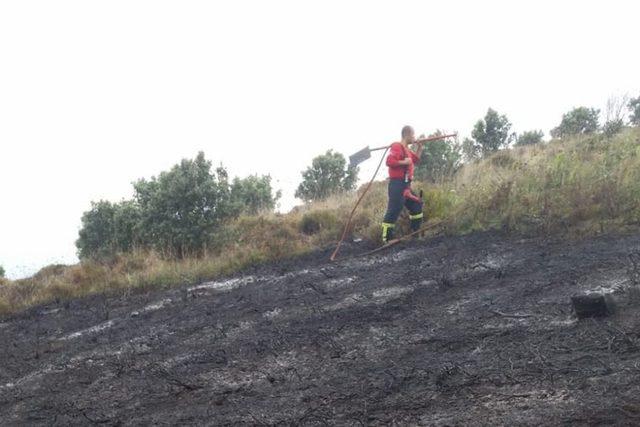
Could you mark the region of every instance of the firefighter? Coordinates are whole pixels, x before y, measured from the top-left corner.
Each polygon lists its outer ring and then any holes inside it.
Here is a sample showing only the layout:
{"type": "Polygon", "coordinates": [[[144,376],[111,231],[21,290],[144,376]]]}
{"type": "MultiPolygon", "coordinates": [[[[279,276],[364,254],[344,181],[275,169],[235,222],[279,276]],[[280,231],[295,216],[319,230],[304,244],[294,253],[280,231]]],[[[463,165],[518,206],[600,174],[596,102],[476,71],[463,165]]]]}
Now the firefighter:
{"type": "Polygon", "coordinates": [[[411,189],[411,181],[413,180],[414,166],[419,163],[423,147],[419,143],[416,150],[412,151],[409,146],[417,141],[412,126],[403,126],[401,133],[401,141],[392,144],[386,160],[389,172],[388,195],[388,207],[382,225],[382,242],[386,243],[393,239],[395,224],[404,206],[409,210],[411,228],[412,232],[420,229],[423,218],[423,201],[411,189]]]}

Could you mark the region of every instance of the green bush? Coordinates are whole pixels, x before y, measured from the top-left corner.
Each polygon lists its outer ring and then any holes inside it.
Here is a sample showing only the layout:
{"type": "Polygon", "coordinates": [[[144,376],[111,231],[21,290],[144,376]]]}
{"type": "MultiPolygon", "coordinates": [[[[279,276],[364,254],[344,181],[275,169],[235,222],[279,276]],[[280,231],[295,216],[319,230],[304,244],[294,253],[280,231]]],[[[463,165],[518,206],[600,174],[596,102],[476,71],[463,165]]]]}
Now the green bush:
{"type": "Polygon", "coordinates": [[[423,190],[424,212],[426,222],[427,221],[445,219],[451,212],[456,203],[456,195],[454,191],[441,187],[430,187],[423,190]]]}
{"type": "Polygon", "coordinates": [[[599,128],[599,118],[600,110],[592,108],[578,107],[564,114],[561,122],[559,126],[551,130],[552,137],[557,138],[561,138],[572,135],[589,134],[597,132],[599,128]]]}
{"type": "Polygon", "coordinates": [[[506,147],[514,140],[515,134],[510,134],[511,124],[506,115],[500,115],[494,110],[489,108],[484,118],[476,123],[472,132],[472,136],[484,156],[506,147]]]}
{"type": "MultiPolygon", "coordinates": [[[[457,143],[451,143],[445,140],[436,140],[425,144],[421,156],[420,162],[415,169],[415,175],[416,179],[433,183],[441,182],[447,178],[450,178],[461,165],[462,155],[460,147],[457,143]]],[[[439,136],[445,134],[439,131],[429,136],[439,136]]]]}
{"type": "Polygon", "coordinates": [[[302,174],[303,180],[299,185],[295,193],[295,197],[302,199],[306,202],[323,200],[330,196],[345,191],[354,190],[357,180],[358,171],[357,167],[346,167],[346,161],[343,155],[339,153],[335,153],[330,150],[323,155],[315,157],[312,161],[312,165],[305,170],[302,174]]]}
{"type": "Polygon", "coordinates": [[[624,127],[624,121],[621,119],[615,119],[617,120],[612,120],[605,123],[603,127],[603,132],[606,136],[610,137],[616,134],[621,131],[624,127]]]}
{"type": "Polygon", "coordinates": [[[184,256],[188,254],[201,252],[214,235],[215,229],[223,219],[231,214],[230,194],[226,170],[218,168],[215,174],[211,173],[211,162],[206,160],[201,151],[194,160],[184,159],[170,170],[148,180],[142,179],[134,183],[135,199],[140,207],[141,217],[141,228],[144,232],[144,240],[149,242],[157,249],[174,256],[184,256]]]}
{"type": "Polygon", "coordinates": [[[271,178],[269,175],[263,176],[252,175],[245,178],[235,178],[231,186],[230,193],[232,206],[232,210],[236,216],[240,214],[253,215],[266,211],[270,212],[274,210],[276,204],[281,195],[280,191],[276,192],[274,197],[271,182],[271,178]]]}
{"type": "Polygon", "coordinates": [[[81,221],[82,225],[76,245],[80,258],[102,258],[113,255],[118,252],[124,252],[129,251],[142,242],[140,230],[141,224],[141,214],[139,206],[134,201],[123,201],[115,204],[107,201],[100,201],[91,203],[91,209],[83,214],[81,221]]]}
{"type": "Polygon", "coordinates": [[[521,146],[538,144],[543,142],[544,133],[540,130],[537,131],[527,131],[518,136],[516,140],[516,145],[521,146]]]}
{"type": "Polygon", "coordinates": [[[273,196],[270,177],[253,175],[243,179],[237,178],[230,184],[227,172],[222,166],[211,172],[211,162],[206,159],[201,151],[194,160],[185,159],[168,171],[148,180],[142,179],[134,183],[135,199],[114,203],[103,201],[92,203],[91,209],[82,215],[82,226],[76,244],[80,258],[99,258],[112,257],[119,252],[128,252],[135,248],[153,248],[168,256],[179,257],[202,254],[209,248],[219,247],[223,222],[243,214],[255,214],[261,211],[272,211],[280,193],[273,196]]]}

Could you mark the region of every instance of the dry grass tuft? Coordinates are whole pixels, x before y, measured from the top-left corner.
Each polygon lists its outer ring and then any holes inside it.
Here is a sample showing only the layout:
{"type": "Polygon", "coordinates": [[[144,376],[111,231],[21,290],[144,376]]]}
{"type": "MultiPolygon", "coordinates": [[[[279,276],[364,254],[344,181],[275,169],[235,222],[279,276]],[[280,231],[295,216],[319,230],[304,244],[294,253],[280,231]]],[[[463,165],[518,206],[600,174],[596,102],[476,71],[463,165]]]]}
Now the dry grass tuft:
{"type": "Polygon", "coordinates": [[[556,140],[540,146],[526,146],[497,153],[489,158],[463,168],[449,186],[456,192],[458,202],[449,217],[457,232],[491,228],[503,228],[508,230],[547,233],[577,229],[601,232],[618,227],[622,224],[635,224],[640,218],[640,207],[637,202],[640,191],[640,128],[626,130],[610,138],[600,135],[576,137],[570,140],[556,140]]]}

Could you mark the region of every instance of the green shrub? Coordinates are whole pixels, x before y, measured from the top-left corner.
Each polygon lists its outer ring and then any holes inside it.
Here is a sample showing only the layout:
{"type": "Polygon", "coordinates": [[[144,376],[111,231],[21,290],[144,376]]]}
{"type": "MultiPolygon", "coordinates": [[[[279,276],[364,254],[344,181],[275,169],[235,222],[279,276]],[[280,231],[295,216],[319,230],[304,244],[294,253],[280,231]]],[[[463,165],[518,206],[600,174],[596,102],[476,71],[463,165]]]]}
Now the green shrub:
{"type": "Polygon", "coordinates": [[[425,220],[429,221],[434,220],[446,219],[451,214],[452,210],[456,203],[456,195],[455,191],[440,187],[429,187],[423,190],[423,195],[425,220]]]}
{"type": "Polygon", "coordinates": [[[578,107],[564,114],[561,122],[559,126],[551,130],[552,137],[557,138],[562,138],[568,136],[595,133],[599,128],[599,118],[600,110],[592,108],[578,107]]]}
{"type": "Polygon", "coordinates": [[[603,132],[606,136],[610,137],[616,134],[621,131],[624,127],[624,121],[621,119],[615,119],[617,120],[612,120],[605,123],[603,127],[603,132]]]}
{"type": "Polygon", "coordinates": [[[184,159],[168,171],[148,180],[142,179],[134,183],[135,199],[115,203],[104,201],[92,203],[91,209],[82,215],[82,226],[76,244],[80,258],[111,259],[119,253],[131,251],[136,248],[153,249],[169,257],[199,256],[220,246],[220,229],[225,222],[242,214],[254,214],[272,211],[280,193],[272,195],[271,177],[253,175],[243,179],[237,178],[230,184],[227,172],[222,166],[211,172],[211,162],[206,159],[201,151],[194,160],[184,159]]]}
{"type": "Polygon", "coordinates": [[[299,185],[295,193],[295,196],[307,202],[323,200],[335,194],[354,189],[357,181],[358,167],[346,166],[346,161],[343,155],[329,150],[323,155],[315,157],[312,161],[312,165],[307,168],[302,174],[303,180],[299,185]]]}
{"type": "Polygon", "coordinates": [[[506,116],[498,114],[495,110],[489,108],[484,118],[480,120],[476,123],[472,132],[472,136],[483,155],[487,155],[507,147],[515,139],[515,134],[511,134],[510,131],[512,125],[506,116]]]}
{"type": "MultiPolygon", "coordinates": [[[[452,143],[446,140],[436,140],[425,144],[421,156],[420,162],[415,169],[415,175],[416,179],[433,183],[440,183],[452,176],[461,165],[462,157],[461,146],[457,143],[452,143]]],[[[438,131],[429,137],[444,135],[444,132],[438,131]]]]}
{"type": "Polygon", "coordinates": [[[527,131],[518,136],[516,140],[516,145],[521,146],[537,144],[543,142],[544,133],[540,130],[536,131],[527,131]]]}

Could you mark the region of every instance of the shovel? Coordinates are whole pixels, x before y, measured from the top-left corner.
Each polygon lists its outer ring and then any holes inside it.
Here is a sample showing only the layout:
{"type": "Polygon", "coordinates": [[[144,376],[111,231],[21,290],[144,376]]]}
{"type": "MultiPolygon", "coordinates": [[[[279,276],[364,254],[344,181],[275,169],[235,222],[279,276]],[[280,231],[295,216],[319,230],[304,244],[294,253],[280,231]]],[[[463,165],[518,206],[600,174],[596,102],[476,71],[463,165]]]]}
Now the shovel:
{"type": "MultiPolygon", "coordinates": [[[[389,148],[389,146],[386,146],[374,148],[371,148],[367,147],[357,152],[349,157],[351,167],[356,166],[370,158],[372,152],[389,148]]],[[[427,142],[444,139],[457,136],[457,132],[453,134],[445,135],[440,135],[427,138],[423,138],[415,141],[413,144],[421,144],[427,142]]]]}

